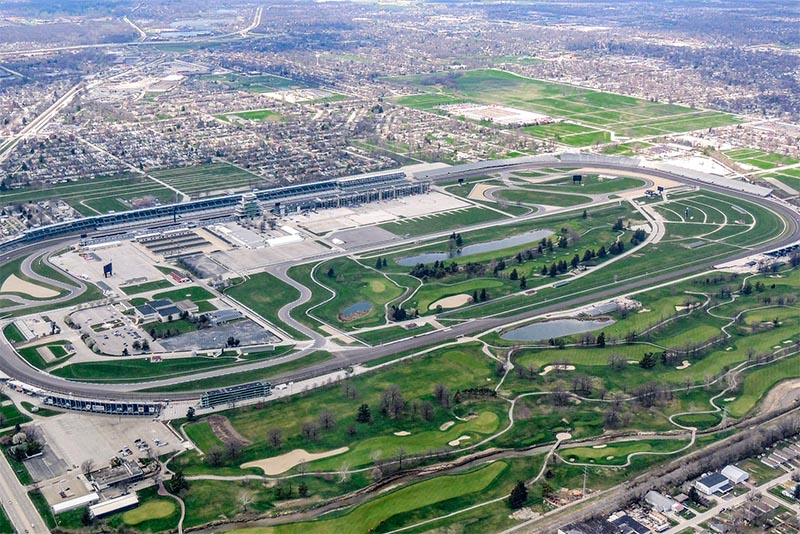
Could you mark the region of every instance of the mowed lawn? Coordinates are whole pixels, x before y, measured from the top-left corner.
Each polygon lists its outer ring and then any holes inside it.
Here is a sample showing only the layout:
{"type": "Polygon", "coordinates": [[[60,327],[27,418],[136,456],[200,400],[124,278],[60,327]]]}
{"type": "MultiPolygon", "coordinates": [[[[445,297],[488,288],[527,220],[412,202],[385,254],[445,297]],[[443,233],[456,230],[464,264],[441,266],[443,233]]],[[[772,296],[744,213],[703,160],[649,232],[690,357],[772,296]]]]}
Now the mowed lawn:
{"type": "Polygon", "coordinates": [[[255,174],[226,163],[209,163],[195,166],[154,170],[150,174],[184,193],[194,197],[202,193],[223,192],[233,189],[251,188],[269,185],[268,180],[255,174]]]}
{"type": "Polygon", "coordinates": [[[421,508],[483,490],[493,482],[509,466],[504,462],[495,462],[486,466],[465,474],[439,477],[402,488],[361,505],[344,515],[333,519],[277,526],[240,529],[230,532],[240,534],[339,534],[345,532],[365,532],[370,531],[391,518],[421,508]]]}
{"type": "MultiPolygon", "coordinates": [[[[368,268],[349,258],[340,258],[325,262],[316,270],[316,280],[336,294],[336,298],[310,311],[314,316],[329,324],[348,329],[370,326],[376,326],[385,323],[384,306],[401,295],[404,290],[379,272],[368,268]],[[359,315],[344,314],[350,307],[359,303],[369,303],[370,309],[359,315]]],[[[327,298],[332,293],[318,286],[311,288],[314,293],[320,292],[327,298]]]]}
{"type": "Polygon", "coordinates": [[[503,70],[488,69],[471,71],[447,72],[390,78],[388,82],[417,88],[422,94],[403,96],[394,101],[399,104],[420,109],[430,109],[440,105],[467,102],[505,105],[569,120],[570,124],[558,124],[529,127],[527,132],[538,139],[556,138],[558,142],[571,146],[587,146],[611,141],[611,132],[624,137],[654,136],[716,127],[741,122],[735,117],[725,113],[692,109],[687,107],[650,101],[627,96],[527,78],[503,70]]]}
{"type": "Polygon", "coordinates": [[[265,272],[253,275],[241,283],[227,289],[226,294],[246,306],[265,319],[283,330],[288,334],[298,339],[305,339],[304,335],[285,324],[280,320],[278,313],[281,307],[296,300],[301,296],[299,291],[270,274],[265,272]]]}

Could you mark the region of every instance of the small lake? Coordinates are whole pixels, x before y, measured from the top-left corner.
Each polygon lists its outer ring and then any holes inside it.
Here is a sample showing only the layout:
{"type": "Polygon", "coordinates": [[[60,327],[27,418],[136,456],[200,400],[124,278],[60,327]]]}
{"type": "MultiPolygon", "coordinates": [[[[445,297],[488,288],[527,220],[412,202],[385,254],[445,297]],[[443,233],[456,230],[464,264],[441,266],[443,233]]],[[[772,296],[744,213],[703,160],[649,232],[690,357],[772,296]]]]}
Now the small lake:
{"type": "Polygon", "coordinates": [[[356,314],[359,314],[369,312],[372,308],[372,303],[365,301],[359,301],[340,312],[340,316],[345,319],[356,314]]]}
{"type": "Polygon", "coordinates": [[[559,319],[550,321],[535,323],[509,331],[501,335],[501,339],[512,341],[538,341],[547,340],[564,336],[589,332],[615,324],[615,320],[589,320],[567,319],[559,319]]]}
{"type": "Polygon", "coordinates": [[[398,259],[397,263],[402,266],[406,266],[410,267],[420,263],[431,263],[435,261],[442,261],[458,257],[504,249],[515,246],[536,243],[542,239],[552,235],[554,232],[550,230],[536,230],[525,233],[505,238],[464,246],[459,252],[452,254],[448,252],[430,252],[402,258],[398,259]]]}

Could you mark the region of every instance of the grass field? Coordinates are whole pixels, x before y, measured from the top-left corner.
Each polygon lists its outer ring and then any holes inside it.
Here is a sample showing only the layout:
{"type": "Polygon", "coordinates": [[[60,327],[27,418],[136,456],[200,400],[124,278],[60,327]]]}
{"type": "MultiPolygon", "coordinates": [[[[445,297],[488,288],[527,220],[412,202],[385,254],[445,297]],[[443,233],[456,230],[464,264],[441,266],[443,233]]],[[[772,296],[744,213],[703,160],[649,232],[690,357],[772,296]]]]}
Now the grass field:
{"type": "Polygon", "coordinates": [[[212,163],[186,167],[158,170],[150,172],[153,176],[193,197],[201,196],[208,193],[264,186],[269,184],[268,180],[259,176],[226,163],[212,163]]]}
{"type": "Polygon", "coordinates": [[[136,508],[123,513],[123,522],[128,525],[138,525],[147,521],[162,519],[172,516],[178,507],[172,499],[161,499],[159,500],[151,500],[142,504],[136,508]]]}
{"type": "Polygon", "coordinates": [[[125,211],[133,208],[129,202],[134,199],[151,196],[163,203],[175,202],[175,193],[154,181],[141,175],[130,173],[124,173],[112,176],[103,176],[78,180],[62,184],[55,184],[39,187],[32,186],[18,189],[10,189],[0,193],[0,206],[4,206],[11,202],[25,202],[62,199],[82,214],[87,216],[116,211],[125,211]]]}
{"type": "Polygon", "coordinates": [[[503,215],[493,210],[482,208],[467,208],[452,211],[404,219],[379,225],[377,226],[400,236],[414,236],[428,234],[434,232],[460,228],[469,225],[473,225],[505,218],[503,215]]]}
{"type": "Polygon", "coordinates": [[[231,113],[221,116],[226,118],[231,117],[236,117],[250,121],[279,121],[283,120],[283,116],[279,113],[270,110],[262,109],[264,110],[243,111],[241,112],[231,113]]]}
{"type": "MultiPolygon", "coordinates": [[[[384,306],[401,295],[404,291],[379,272],[366,267],[349,258],[339,258],[322,263],[316,272],[316,280],[325,287],[336,293],[336,298],[312,310],[311,313],[325,322],[349,330],[369,326],[377,326],[385,323],[384,306]],[[361,302],[368,303],[369,310],[359,315],[344,315],[345,310],[361,302]],[[333,276],[328,276],[329,269],[333,269],[333,276]]],[[[326,298],[332,294],[326,289],[315,285],[309,286],[315,294],[320,293],[326,298]]]]}
{"type": "Polygon", "coordinates": [[[496,195],[499,199],[514,203],[537,204],[564,207],[569,207],[589,203],[593,200],[589,197],[575,194],[568,194],[536,188],[526,188],[522,189],[502,189],[496,195]]]}
{"type": "Polygon", "coordinates": [[[153,300],[160,299],[169,299],[175,302],[187,299],[195,303],[202,302],[216,297],[205,288],[198,286],[188,286],[166,292],[158,293],[153,295],[153,300]]]}
{"type": "Polygon", "coordinates": [[[166,280],[157,280],[134,285],[120,287],[120,290],[124,292],[127,295],[132,295],[166,288],[173,287],[173,284],[166,280]]]}
{"type": "Polygon", "coordinates": [[[226,374],[216,377],[193,380],[169,386],[162,386],[149,388],[141,391],[154,392],[202,391],[249,382],[273,378],[283,373],[287,373],[329,360],[333,358],[332,354],[322,351],[317,351],[303,358],[263,369],[226,374]]]}
{"type": "Polygon", "coordinates": [[[392,342],[393,341],[434,331],[434,327],[428,324],[424,324],[416,328],[408,329],[398,326],[383,328],[355,334],[354,337],[369,344],[374,345],[392,342]]]}
{"type": "Polygon", "coordinates": [[[758,170],[769,170],[784,166],[792,165],[800,163],[799,160],[779,154],[765,152],[753,149],[744,148],[729,150],[722,153],[736,162],[751,166],[758,170]]]}
{"type": "Polygon", "coordinates": [[[469,494],[479,492],[491,484],[508,466],[503,462],[496,462],[462,475],[445,476],[422,482],[399,489],[370,501],[337,518],[318,521],[292,524],[283,526],[240,529],[231,531],[240,534],[283,534],[300,533],[309,534],[313,533],[326,534],[357,530],[370,531],[378,527],[384,522],[421,508],[469,494]]]}
{"type": "Polygon", "coordinates": [[[569,448],[561,451],[561,455],[569,462],[588,463],[596,463],[602,465],[621,465],[626,463],[630,454],[638,452],[672,452],[687,444],[673,440],[638,440],[640,441],[616,442],[603,448],[583,447],[569,448]]]}
{"type": "Polygon", "coordinates": [[[25,338],[16,326],[12,323],[3,328],[3,334],[7,340],[13,343],[21,342],[25,341],[25,338]]]}
{"type": "Polygon", "coordinates": [[[584,146],[611,141],[610,132],[626,137],[655,136],[721,126],[739,122],[734,116],[723,113],[697,110],[682,106],[660,103],[568,85],[530,79],[500,70],[478,70],[462,72],[450,72],[390,78],[390,82],[414,87],[422,93],[396,99],[397,104],[422,109],[430,109],[440,105],[461,102],[474,102],[505,105],[567,119],[573,124],[558,124],[530,128],[528,133],[541,139],[557,137],[559,142],[572,146],[584,146]]]}
{"type": "MultiPolygon", "coordinates": [[[[477,437],[495,431],[502,423],[503,413],[496,404],[483,402],[457,408],[459,412],[474,411],[479,417],[465,422],[459,422],[446,431],[439,431],[440,424],[453,419],[453,413],[440,407],[434,407],[433,418],[429,421],[411,415],[411,405],[433,399],[434,384],[442,383],[452,391],[479,386],[489,387],[493,382],[492,363],[475,344],[435,351],[408,364],[400,364],[347,380],[358,393],[357,398],[344,394],[341,385],[317,389],[304,396],[294,396],[284,400],[268,403],[260,409],[248,408],[224,412],[239,433],[253,441],[236,464],[246,461],[279,455],[296,448],[303,448],[312,452],[325,451],[348,445],[352,450],[342,455],[309,463],[312,469],[337,469],[343,462],[353,467],[369,464],[371,453],[379,449],[384,457],[390,457],[403,447],[410,453],[445,447],[449,441],[464,435],[471,435],[473,444],[477,437]],[[408,412],[396,420],[379,412],[381,393],[392,384],[398,386],[409,405],[408,412]],[[323,433],[319,441],[305,439],[301,432],[304,423],[315,420],[323,409],[332,411],[337,419],[335,427],[323,433]],[[371,405],[374,423],[370,424],[355,424],[356,411],[363,402],[371,405]],[[266,446],[267,430],[279,427],[283,433],[284,444],[277,450],[266,446]],[[347,428],[352,422],[357,427],[355,436],[348,433],[347,428]],[[393,435],[399,431],[409,431],[414,437],[393,435]],[[424,382],[416,379],[420,376],[426,376],[424,382]]],[[[186,472],[203,472],[209,469],[191,457],[180,457],[177,462],[187,462],[186,472]]],[[[207,446],[209,442],[205,428],[198,429],[198,439],[207,446]]]]}
{"type": "Polygon", "coordinates": [[[234,73],[226,74],[200,75],[199,79],[204,82],[223,85],[232,89],[240,89],[246,91],[255,93],[272,92],[279,90],[298,87],[306,87],[303,83],[283,77],[268,74],[254,75],[249,75],[234,73]]]}
{"type": "Polygon", "coordinates": [[[536,183],[535,187],[538,189],[554,188],[563,193],[590,194],[597,194],[610,193],[633,189],[643,186],[645,183],[642,179],[627,177],[603,178],[596,175],[582,175],[582,180],[579,184],[574,182],[571,175],[556,178],[536,183]]]}
{"type": "Polygon", "coordinates": [[[296,339],[305,339],[304,335],[282,322],[278,316],[280,308],[300,297],[299,291],[268,273],[258,273],[239,284],[226,289],[226,294],[246,306],[296,339]]]}
{"type": "Polygon", "coordinates": [[[201,450],[205,452],[209,451],[217,447],[222,447],[224,444],[213,432],[208,422],[202,421],[200,422],[194,423],[184,426],[186,433],[195,445],[201,450]]]}
{"type": "MultiPolygon", "coordinates": [[[[25,423],[31,420],[31,418],[23,413],[12,403],[6,405],[0,406],[0,418],[2,421],[0,427],[12,427],[16,425],[25,423]]],[[[0,404],[5,404],[11,400],[4,395],[0,394],[0,404]]]]}
{"type": "Polygon", "coordinates": [[[122,360],[75,363],[64,366],[52,371],[53,375],[72,380],[106,383],[128,383],[151,379],[159,379],[185,375],[208,370],[225,368],[235,365],[235,360],[231,358],[207,358],[199,357],[187,358],[165,359],[158,363],[151,363],[149,357],[126,359],[122,360]]]}
{"type": "MultiPolygon", "coordinates": [[[[0,286],[9,276],[13,275],[23,280],[53,291],[60,297],[67,292],[59,288],[37,281],[31,279],[24,274],[21,269],[21,264],[27,258],[17,258],[17,259],[6,263],[0,266],[0,286]]],[[[20,293],[8,292],[4,294],[15,294],[31,301],[44,300],[50,299],[39,299],[25,293],[20,293]]],[[[7,299],[8,306],[17,304],[7,299]]],[[[59,273],[62,278],[64,276],[59,273]]]]}
{"type": "Polygon", "coordinates": [[[7,533],[14,533],[14,528],[1,505],[0,507],[0,532],[7,533]]]}
{"type": "Polygon", "coordinates": [[[67,352],[63,343],[50,343],[46,344],[23,348],[18,350],[19,354],[30,364],[38,369],[45,369],[62,363],[68,359],[67,352]],[[47,363],[39,353],[37,349],[46,347],[55,359],[47,363]]]}

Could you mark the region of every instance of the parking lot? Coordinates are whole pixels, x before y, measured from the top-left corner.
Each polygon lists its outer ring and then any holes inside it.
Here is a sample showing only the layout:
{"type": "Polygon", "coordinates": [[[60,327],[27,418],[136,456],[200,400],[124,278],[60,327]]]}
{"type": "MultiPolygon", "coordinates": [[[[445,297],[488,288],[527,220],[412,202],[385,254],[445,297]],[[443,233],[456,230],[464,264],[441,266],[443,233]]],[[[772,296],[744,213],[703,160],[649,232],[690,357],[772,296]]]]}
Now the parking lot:
{"type": "Polygon", "coordinates": [[[182,449],[182,445],[174,434],[162,423],[148,418],[136,417],[93,415],[81,413],[66,413],[59,416],[43,420],[39,426],[44,441],[52,450],[53,454],[64,461],[68,469],[78,469],[85,460],[92,460],[97,468],[107,466],[112,457],[123,457],[129,459],[145,457],[149,454],[160,455],[182,449]],[[138,438],[143,440],[152,452],[138,449],[135,442],[138,438]],[[155,440],[165,445],[157,446],[155,440]],[[127,455],[126,448],[132,453],[127,455]]]}

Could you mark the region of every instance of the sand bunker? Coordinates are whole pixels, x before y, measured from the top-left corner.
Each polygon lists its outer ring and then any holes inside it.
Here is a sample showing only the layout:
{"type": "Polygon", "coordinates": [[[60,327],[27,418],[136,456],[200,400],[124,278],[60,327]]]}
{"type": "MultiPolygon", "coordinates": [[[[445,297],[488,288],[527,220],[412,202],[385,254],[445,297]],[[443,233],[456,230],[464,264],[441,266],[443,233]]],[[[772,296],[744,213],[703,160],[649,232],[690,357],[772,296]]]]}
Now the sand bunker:
{"type": "Polygon", "coordinates": [[[676,366],[677,371],[678,370],[682,370],[687,368],[691,366],[691,363],[687,360],[683,360],[681,364],[682,365],[676,366]]]}
{"type": "Polygon", "coordinates": [[[1,293],[19,293],[28,295],[35,298],[50,298],[58,296],[58,292],[48,288],[23,280],[12,274],[4,280],[0,290],[1,293]]]}
{"type": "Polygon", "coordinates": [[[453,309],[472,302],[472,296],[465,294],[456,295],[447,297],[438,300],[429,305],[429,310],[433,310],[440,306],[444,309],[453,309]]]}
{"type": "Polygon", "coordinates": [[[560,432],[562,433],[557,433],[556,436],[557,441],[563,441],[568,440],[572,438],[571,434],[566,432],[560,432]]]}
{"type": "Polygon", "coordinates": [[[399,432],[394,432],[394,435],[397,436],[402,437],[411,435],[411,433],[407,431],[397,431],[399,432]]]}
{"type": "Polygon", "coordinates": [[[651,312],[651,309],[647,308],[644,308],[640,310],[636,313],[646,313],[651,312]]]}
{"type": "Polygon", "coordinates": [[[543,377],[552,371],[571,371],[575,370],[575,366],[571,365],[560,365],[556,366],[552,365],[548,365],[544,367],[543,371],[538,374],[543,377]]]}
{"type": "Polygon", "coordinates": [[[725,402],[731,402],[737,399],[736,398],[735,396],[733,397],[727,397],[722,400],[725,402]]]}
{"type": "Polygon", "coordinates": [[[448,445],[454,447],[459,446],[461,441],[464,440],[462,441],[471,440],[470,436],[464,435],[456,439],[452,440],[448,442],[448,445]]]}
{"type": "Polygon", "coordinates": [[[250,462],[243,464],[240,467],[244,469],[255,467],[261,469],[265,475],[271,476],[283,473],[300,464],[345,453],[349,450],[349,446],[321,453],[309,453],[302,449],[296,449],[292,451],[276,457],[250,462]]]}
{"type": "Polygon", "coordinates": [[[611,460],[615,458],[615,456],[611,455],[610,456],[606,456],[606,460],[611,460]]]}
{"type": "Polygon", "coordinates": [[[455,424],[455,422],[453,421],[449,421],[444,423],[439,427],[440,431],[445,431],[447,430],[455,424]]]}
{"type": "Polygon", "coordinates": [[[596,445],[591,448],[595,449],[602,449],[607,447],[607,444],[599,444],[601,445],[596,445]]]}

